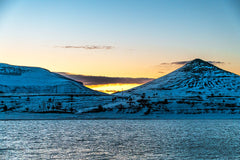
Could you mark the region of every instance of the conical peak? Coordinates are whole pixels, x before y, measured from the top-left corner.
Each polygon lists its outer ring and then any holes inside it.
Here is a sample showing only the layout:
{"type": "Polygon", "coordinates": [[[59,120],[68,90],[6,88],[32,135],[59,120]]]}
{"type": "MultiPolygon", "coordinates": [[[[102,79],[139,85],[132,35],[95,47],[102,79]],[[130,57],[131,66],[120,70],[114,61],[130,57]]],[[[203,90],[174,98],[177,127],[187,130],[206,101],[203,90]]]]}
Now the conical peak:
{"type": "Polygon", "coordinates": [[[192,62],[198,63],[201,62],[207,62],[201,59],[197,58],[191,61],[192,62]]]}
{"type": "Polygon", "coordinates": [[[191,65],[204,65],[211,66],[213,65],[208,62],[201,59],[197,59],[199,58],[193,60],[186,64],[191,65]]]}
{"type": "Polygon", "coordinates": [[[187,72],[193,72],[197,73],[196,72],[200,73],[206,71],[212,70],[216,70],[217,68],[217,67],[206,61],[199,59],[195,59],[191,61],[182,67],[182,71],[187,72]]]}

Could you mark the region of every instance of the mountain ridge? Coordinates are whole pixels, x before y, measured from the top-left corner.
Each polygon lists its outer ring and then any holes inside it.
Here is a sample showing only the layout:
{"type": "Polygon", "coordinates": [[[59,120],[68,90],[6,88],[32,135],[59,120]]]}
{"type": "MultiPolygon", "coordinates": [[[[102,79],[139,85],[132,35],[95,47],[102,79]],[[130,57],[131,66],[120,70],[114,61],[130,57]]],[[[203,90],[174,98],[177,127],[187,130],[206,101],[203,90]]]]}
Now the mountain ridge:
{"type": "Polygon", "coordinates": [[[0,63],[0,92],[3,93],[52,93],[56,94],[60,93],[69,94],[75,93],[73,94],[85,94],[102,95],[105,93],[98,92],[90,89],[86,87],[80,82],[74,80],[52,72],[46,69],[38,67],[18,66],[2,63],[0,63]]]}

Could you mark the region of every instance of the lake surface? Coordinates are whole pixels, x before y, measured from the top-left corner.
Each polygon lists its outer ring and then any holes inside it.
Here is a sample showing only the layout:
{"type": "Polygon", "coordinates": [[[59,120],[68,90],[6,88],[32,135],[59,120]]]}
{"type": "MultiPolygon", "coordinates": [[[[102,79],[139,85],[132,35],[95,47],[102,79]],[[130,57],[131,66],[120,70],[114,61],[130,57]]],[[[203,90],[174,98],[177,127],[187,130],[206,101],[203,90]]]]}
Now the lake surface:
{"type": "Polygon", "coordinates": [[[240,120],[28,120],[24,121],[0,121],[0,160],[11,159],[25,159],[23,160],[32,159],[240,159],[240,120]]]}

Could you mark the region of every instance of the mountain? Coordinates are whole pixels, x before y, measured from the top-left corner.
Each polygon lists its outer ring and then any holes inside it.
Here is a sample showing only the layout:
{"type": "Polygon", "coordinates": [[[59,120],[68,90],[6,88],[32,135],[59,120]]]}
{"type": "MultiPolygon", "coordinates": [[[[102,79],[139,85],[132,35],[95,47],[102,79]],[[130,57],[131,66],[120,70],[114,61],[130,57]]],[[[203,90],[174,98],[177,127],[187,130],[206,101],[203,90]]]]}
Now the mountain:
{"type": "MultiPolygon", "coordinates": [[[[91,109],[97,108],[100,104],[103,105],[107,103],[111,102],[112,97],[104,93],[98,92],[90,89],[86,87],[81,83],[58,74],[54,73],[42,68],[35,67],[13,66],[15,65],[4,64],[0,63],[0,112],[4,112],[0,115],[0,120],[2,115],[4,120],[5,115],[4,113],[10,114],[16,114],[12,112],[49,113],[76,113],[91,109]]],[[[51,114],[48,118],[52,118],[55,116],[51,114]]],[[[20,119],[25,117],[20,115],[20,119]]],[[[32,119],[36,116],[30,116],[32,119]]],[[[64,114],[62,114],[64,119],[64,114]]]]}
{"type": "Polygon", "coordinates": [[[129,90],[114,94],[116,97],[114,103],[105,105],[104,108],[111,108],[112,112],[115,112],[117,116],[121,113],[125,114],[126,113],[131,114],[130,118],[134,115],[149,115],[174,114],[193,114],[216,113],[223,113],[240,114],[240,76],[217,67],[207,62],[200,59],[195,59],[182,67],[164,76],[140,86],[129,90]]]}
{"type": "Polygon", "coordinates": [[[94,91],[86,87],[81,83],[52,72],[42,68],[34,67],[17,66],[6,64],[1,63],[0,66],[0,93],[17,94],[70,94],[93,95],[103,95],[105,94],[95,91],[94,91]]]}
{"type": "Polygon", "coordinates": [[[123,92],[117,93],[111,96],[100,92],[94,91],[83,86],[83,84],[73,80],[41,68],[14,66],[6,64],[0,64],[0,112],[17,112],[52,113],[76,113],[77,118],[157,118],[171,115],[185,117],[182,115],[193,115],[199,118],[204,115],[209,115],[217,114],[219,119],[223,116],[230,115],[240,118],[240,76],[217,67],[207,62],[200,59],[195,59],[182,67],[167,75],[147,83],[143,85],[123,92]]]}
{"type": "Polygon", "coordinates": [[[171,73],[165,76],[159,78],[143,85],[129,90],[124,92],[124,94],[129,95],[138,95],[144,93],[150,96],[155,93],[169,93],[166,95],[161,94],[166,97],[173,96],[184,96],[188,93],[193,94],[202,94],[207,95],[211,94],[218,95],[227,95],[231,96],[235,95],[239,95],[240,91],[240,76],[237,75],[219,68],[207,62],[200,59],[196,59],[186,64],[182,67],[171,73]],[[175,91],[182,91],[181,95],[175,91]]]}

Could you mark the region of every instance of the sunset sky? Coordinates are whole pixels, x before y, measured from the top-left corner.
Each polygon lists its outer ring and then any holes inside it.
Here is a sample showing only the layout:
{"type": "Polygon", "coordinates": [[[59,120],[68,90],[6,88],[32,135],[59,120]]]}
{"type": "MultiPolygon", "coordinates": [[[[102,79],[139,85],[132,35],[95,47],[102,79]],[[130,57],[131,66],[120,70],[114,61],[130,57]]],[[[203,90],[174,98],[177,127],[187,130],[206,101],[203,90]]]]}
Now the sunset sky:
{"type": "MultiPolygon", "coordinates": [[[[198,58],[209,61],[214,61],[217,66],[240,75],[240,1],[236,0],[203,0],[199,1],[187,0],[84,0],[41,0],[37,1],[23,0],[0,0],[0,62],[18,65],[42,67],[54,72],[64,72],[69,74],[78,75],[112,77],[145,78],[158,78],[183,65],[184,64],[178,62],[186,61],[198,58]]],[[[141,83],[127,82],[120,82],[114,84],[122,84],[133,87],[141,83]]]]}

